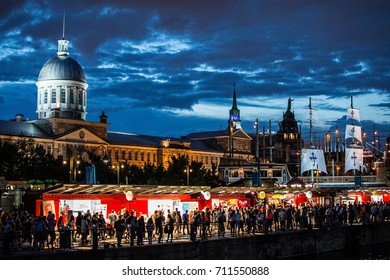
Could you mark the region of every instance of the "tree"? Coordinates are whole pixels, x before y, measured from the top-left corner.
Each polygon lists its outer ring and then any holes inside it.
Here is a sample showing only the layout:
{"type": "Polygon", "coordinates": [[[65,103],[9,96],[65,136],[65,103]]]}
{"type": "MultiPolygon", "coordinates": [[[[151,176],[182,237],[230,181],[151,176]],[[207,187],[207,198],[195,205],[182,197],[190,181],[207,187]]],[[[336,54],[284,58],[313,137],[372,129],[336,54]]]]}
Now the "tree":
{"type": "Polygon", "coordinates": [[[43,180],[48,179],[62,178],[61,167],[62,164],[60,160],[56,159],[49,153],[47,153],[43,146],[37,143],[32,139],[21,136],[16,142],[11,140],[0,140],[0,173],[8,180],[22,180],[39,179],[43,180]]]}
{"type": "Polygon", "coordinates": [[[184,171],[185,170],[186,170],[189,163],[189,159],[188,155],[179,155],[178,157],[174,156],[172,156],[168,167],[166,171],[166,177],[165,184],[172,185],[184,185],[186,181],[186,175],[184,171]]]}

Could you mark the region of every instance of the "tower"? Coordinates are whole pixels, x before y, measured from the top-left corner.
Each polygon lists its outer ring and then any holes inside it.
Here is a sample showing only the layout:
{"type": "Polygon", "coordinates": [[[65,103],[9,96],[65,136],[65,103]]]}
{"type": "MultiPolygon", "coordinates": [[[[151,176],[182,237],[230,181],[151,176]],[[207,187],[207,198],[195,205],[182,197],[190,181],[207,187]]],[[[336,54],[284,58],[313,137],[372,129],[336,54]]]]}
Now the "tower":
{"type": "Polygon", "coordinates": [[[233,105],[232,103],[232,107],[229,112],[229,127],[231,127],[233,129],[242,129],[241,124],[240,115],[240,111],[237,106],[236,93],[236,85],[234,82],[233,105]]]}
{"type": "Polygon", "coordinates": [[[55,118],[79,120],[86,120],[87,108],[87,90],[88,86],[84,72],[82,68],[78,62],[69,56],[69,41],[65,39],[63,33],[63,38],[58,41],[58,48],[57,55],[48,61],[42,68],[39,74],[37,85],[37,109],[36,111],[38,119],[46,119],[55,118]]]}

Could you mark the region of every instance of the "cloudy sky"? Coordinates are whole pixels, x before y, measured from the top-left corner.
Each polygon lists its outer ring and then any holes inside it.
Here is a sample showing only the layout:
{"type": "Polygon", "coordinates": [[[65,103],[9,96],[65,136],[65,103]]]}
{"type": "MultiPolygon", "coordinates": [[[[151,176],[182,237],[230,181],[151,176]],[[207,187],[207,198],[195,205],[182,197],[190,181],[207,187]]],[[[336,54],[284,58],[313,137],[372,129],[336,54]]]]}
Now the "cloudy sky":
{"type": "Polygon", "coordinates": [[[40,70],[47,61],[56,55],[58,39],[62,37],[63,12],[66,14],[65,36],[70,42],[69,54],[83,66],[89,84],[87,121],[96,121],[103,110],[107,113],[111,131],[175,137],[198,131],[226,129],[235,84],[243,128],[249,133],[254,132],[253,121],[259,117],[261,127],[271,120],[275,131],[287,106],[287,98],[293,98],[292,107],[304,133],[308,135],[306,109],[311,96],[313,107],[318,110],[318,121],[313,126],[325,131],[342,122],[352,94],[355,107],[360,109],[361,117],[368,126],[374,121],[387,137],[390,132],[390,1],[361,0],[339,1],[272,0],[266,1],[169,0],[143,1],[118,0],[114,1],[49,1],[16,0],[0,2],[0,119],[8,120],[20,113],[31,119],[36,119],[36,82],[40,70]]]}

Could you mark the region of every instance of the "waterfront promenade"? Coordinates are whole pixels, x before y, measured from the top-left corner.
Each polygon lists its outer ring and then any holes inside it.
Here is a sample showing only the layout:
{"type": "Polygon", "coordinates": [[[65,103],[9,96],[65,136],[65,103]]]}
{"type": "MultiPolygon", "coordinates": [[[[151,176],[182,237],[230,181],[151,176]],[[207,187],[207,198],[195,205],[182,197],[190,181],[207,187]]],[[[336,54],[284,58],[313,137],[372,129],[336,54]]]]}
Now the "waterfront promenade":
{"type": "Polygon", "coordinates": [[[155,238],[150,246],[145,239],[143,245],[130,246],[130,239],[123,238],[122,248],[116,246],[117,239],[110,237],[104,240],[98,240],[97,246],[91,242],[82,245],[80,238],[73,241],[68,248],[61,248],[60,239],[53,249],[46,249],[34,250],[30,247],[15,248],[8,255],[4,255],[0,247],[0,259],[7,260],[50,259],[64,260],[69,259],[180,259],[184,256],[187,260],[189,255],[194,259],[269,259],[290,258],[305,259],[305,249],[310,256],[313,252],[319,253],[346,248],[356,254],[359,246],[369,245],[375,242],[381,243],[390,240],[390,222],[379,222],[366,225],[358,223],[343,226],[335,225],[331,228],[297,228],[287,231],[277,231],[273,230],[267,233],[257,232],[249,234],[245,232],[237,236],[231,234],[230,230],[226,231],[225,237],[218,237],[217,231],[211,231],[212,234],[203,239],[198,237],[196,241],[190,241],[189,235],[174,233],[173,243],[166,243],[166,235],[163,243],[159,244],[155,238]],[[246,255],[236,251],[243,251],[247,245],[246,255]],[[295,247],[299,247],[300,253],[294,253],[295,247]],[[254,250],[260,244],[262,250],[254,250]]]}

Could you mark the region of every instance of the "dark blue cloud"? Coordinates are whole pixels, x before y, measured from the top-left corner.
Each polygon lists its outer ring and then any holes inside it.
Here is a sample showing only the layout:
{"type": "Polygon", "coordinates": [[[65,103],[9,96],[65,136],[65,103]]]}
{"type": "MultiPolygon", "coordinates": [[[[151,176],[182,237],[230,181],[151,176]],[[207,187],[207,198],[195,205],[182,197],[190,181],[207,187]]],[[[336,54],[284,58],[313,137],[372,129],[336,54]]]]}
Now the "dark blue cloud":
{"type": "MultiPolygon", "coordinates": [[[[62,20],[64,10],[66,14],[65,37],[70,40],[70,53],[84,68],[88,81],[88,120],[97,120],[103,109],[109,115],[112,130],[146,134],[179,136],[188,130],[217,129],[226,125],[235,81],[237,85],[237,96],[244,128],[251,129],[253,118],[259,115],[265,124],[271,118],[276,127],[286,107],[287,97],[297,98],[294,109],[299,120],[305,125],[303,111],[309,97],[313,97],[319,111],[325,111],[326,119],[321,120],[321,129],[342,117],[349,103],[349,97],[353,95],[365,119],[377,122],[389,122],[390,72],[390,1],[339,1],[335,4],[325,1],[294,0],[254,1],[134,1],[123,0],[107,1],[27,1],[2,1],[0,5],[0,99],[2,119],[12,118],[16,113],[23,113],[31,118],[35,117],[36,88],[35,83],[42,65],[56,54],[57,41],[62,35],[62,20]],[[127,117],[135,120],[131,125],[123,121],[127,117]]],[[[384,129],[389,133],[389,128],[385,124],[384,129]]]]}

